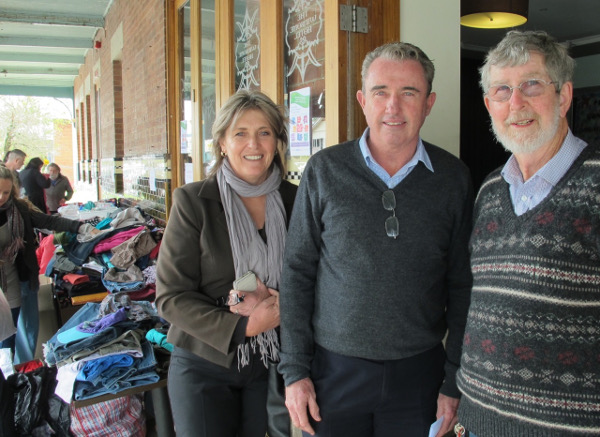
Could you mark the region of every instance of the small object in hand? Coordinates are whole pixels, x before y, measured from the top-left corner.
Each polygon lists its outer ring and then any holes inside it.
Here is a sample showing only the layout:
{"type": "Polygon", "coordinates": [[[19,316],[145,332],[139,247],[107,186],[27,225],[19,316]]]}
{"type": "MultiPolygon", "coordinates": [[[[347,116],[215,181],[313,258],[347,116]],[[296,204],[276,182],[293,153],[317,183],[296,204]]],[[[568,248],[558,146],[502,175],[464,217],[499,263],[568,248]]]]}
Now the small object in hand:
{"type": "Polygon", "coordinates": [[[251,292],[255,291],[257,288],[257,283],[255,274],[251,271],[248,271],[242,276],[234,281],[233,285],[233,289],[238,291],[251,292]]]}
{"type": "Polygon", "coordinates": [[[242,294],[243,295],[239,295],[236,293],[230,293],[228,297],[228,299],[226,305],[230,306],[234,306],[238,304],[243,301],[245,296],[242,294]]]}

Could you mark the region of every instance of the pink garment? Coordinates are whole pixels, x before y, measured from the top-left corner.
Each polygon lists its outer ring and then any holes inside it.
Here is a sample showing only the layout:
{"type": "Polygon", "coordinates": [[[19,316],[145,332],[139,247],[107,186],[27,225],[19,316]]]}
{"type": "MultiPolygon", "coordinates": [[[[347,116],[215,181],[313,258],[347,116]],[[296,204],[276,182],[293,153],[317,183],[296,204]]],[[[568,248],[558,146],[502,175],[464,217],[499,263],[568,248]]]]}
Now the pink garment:
{"type": "Polygon", "coordinates": [[[116,234],[112,236],[102,240],[95,245],[92,252],[96,254],[106,252],[117,246],[122,243],[135,236],[145,229],[145,226],[139,226],[139,227],[123,231],[116,234]]]}
{"type": "Polygon", "coordinates": [[[41,240],[40,246],[36,249],[36,254],[39,266],[40,265],[39,274],[44,274],[49,263],[51,259],[55,252],[56,248],[53,241],[53,234],[50,234],[41,240]]]}

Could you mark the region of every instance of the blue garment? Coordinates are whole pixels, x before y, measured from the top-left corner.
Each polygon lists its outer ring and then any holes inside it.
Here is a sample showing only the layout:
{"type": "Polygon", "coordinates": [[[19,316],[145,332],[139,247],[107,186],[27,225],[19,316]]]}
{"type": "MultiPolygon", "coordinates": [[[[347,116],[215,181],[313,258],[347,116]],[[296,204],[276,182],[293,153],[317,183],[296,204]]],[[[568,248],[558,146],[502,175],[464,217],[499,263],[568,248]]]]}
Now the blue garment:
{"type": "Polygon", "coordinates": [[[129,388],[151,384],[158,381],[160,377],[155,371],[156,361],[152,345],[147,341],[142,341],[142,345],[143,357],[139,358],[131,358],[131,364],[127,367],[121,365],[128,359],[122,357],[116,360],[111,364],[110,362],[113,357],[106,357],[91,361],[85,364],[84,369],[89,365],[88,370],[92,377],[91,379],[81,380],[78,375],[74,388],[73,399],[78,400],[87,399],[109,393],[114,394],[129,388]],[[101,362],[104,360],[108,362],[101,362]]]}
{"type": "Polygon", "coordinates": [[[88,302],[81,307],[72,317],[68,319],[48,341],[45,345],[44,355],[46,362],[50,365],[56,365],[56,362],[54,354],[54,349],[61,344],[58,340],[58,335],[71,329],[76,327],[79,324],[86,320],[92,320],[97,318],[100,310],[100,304],[96,303],[88,302]]]}
{"type": "Polygon", "coordinates": [[[146,339],[152,343],[157,345],[171,352],[173,351],[173,345],[167,341],[167,335],[159,332],[155,329],[150,329],[146,334],[146,339]]]}
{"type": "Polygon", "coordinates": [[[59,362],[66,360],[77,353],[88,352],[92,352],[104,345],[116,339],[127,331],[139,328],[139,323],[130,321],[124,321],[110,327],[100,332],[93,335],[68,344],[64,344],[57,340],[52,350],[49,350],[46,356],[46,360],[49,365],[54,365],[59,362]]]}
{"type": "Polygon", "coordinates": [[[113,313],[107,315],[103,317],[98,320],[90,321],[85,321],[78,325],[77,328],[79,331],[89,333],[96,333],[101,331],[119,322],[126,320],[128,317],[126,308],[121,308],[113,313]]]}
{"type": "Polygon", "coordinates": [[[556,154],[540,169],[525,182],[521,171],[514,155],[511,156],[501,171],[502,176],[509,185],[510,194],[515,214],[520,215],[537,206],[542,200],[546,198],[552,189],[566,173],[587,145],[586,142],[574,136],[570,130],[569,131],[562,146],[556,154]]]}
{"type": "Polygon", "coordinates": [[[368,146],[367,141],[368,135],[369,137],[370,128],[366,128],[359,142],[361,152],[369,169],[375,173],[390,189],[393,188],[406,178],[418,163],[420,160],[432,173],[434,170],[421,138],[419,139],[415,153],[411,160],[407,163],[393,175],[391,177],[373,157],[368,146]]]}
{"type": "Polygon", "coordinates": [[[146,286],[144,281],[126,282],[118,282],[105,280],[103,276],[102,281],[103,285],[112,293],[122,292],[137,291],[142,289],[146,286]]]}
{"type": "MultiPolygon", "coordinates": [[[[2,341],[0,341],[0,348],[6,348],[10,349],[14,356],[15,346],[15,342],[16,334],[14,334],[2,341]]],[[[20,307],[15,307],[17,308],[11,308],[11,312],[14,326],[16,327],[17,325],[16,321],[18,320],[19,315],[20,311],[20,307]]]]}
{"type": "Polygon", "coordinates": [[[56,254],[54,254],[48,263],[46,269],[44,273],[45,276],[50,277],[52,276],[53,268],[56,261],[56,254]]]}
{"type": "Polygon", "coordinates": [[[101,254],[101,261],[105,266],[109,268],[113,268],[115,267],[110,261],[111,257],[112,259],[112,254],[108,252],[105,252],[101,254]]]}
{"type": "Polygon", "coordinates": [[[123,373],[123,368],[127,369],[131,367],[135,359],[131,355],[123,353],[121,354],[111,355],[85,362],[75,380],[82,381],[86,381],[95,386],[107,379],[113,378],[116,374],[123,373]]]}
{"type": "Polygon", "coordinates": [[[31,281],[20,281],[21,297],[21,310],[18,319],[17,330],[15,342],[15,351],[14,364],[19,364],[33,360],[35,354],[39,329],[39,310],[38,297],[39,285],[32,287],[31,281]]]}
{"type": "Polygon", "coordinates": [[[80,381],[75,384],[73,395],[73,400],[83,400],[107,394],[115,394],[119,392],[130,388],[152,384],[159,381],[160,377],[155,371],[149,371],[142,374],[138,374],[130,377],[125,380],[116,381],[112,386],[106,387],[102,385],[95,387],[89,383],[80,381]]]}
{"type": "Polygon", "coordinates": [[[88,202],[80,207],[80,210],[91,210],[95,207],[95,203],[92,201],[88,201],[88,202]]]}
{"type": "Polygon", "coordinates": [[[95,350],[101,345],[113,340],[128,330],[138,328],[140,323],[128,321],[121,322],[101,332],[77,341],[64,344],[58,340],[58,335],[70,329],[75,327],[84,321],[97,319],[100,311],[100,304],[92,303],[86,303],[83,307],[76,312],[58,331],[46,344],[44,353],[46,362],[50,365],[54,365],[59,362],[68,358],[81,350],[95,350]]]}
{"type": "Polygon", "coordinates": [[[118,229],[108,232],[100,233],[97,237],[90,241],[87,241],[82,243],[74,239],[68,244],[63,246],[63,248],[68,258],[74,263],[79,266],[86,262],[87,258],[92,252],[97,243],[104,239],[114,235],[123,229],[118,229]]]}
{"type": "Polygon", "coordinates": [[[100,230],[106,229],[110,227],[110,223],[112,222],[113,218],[107,217],[95,225],[96,228],[100,230]]]}

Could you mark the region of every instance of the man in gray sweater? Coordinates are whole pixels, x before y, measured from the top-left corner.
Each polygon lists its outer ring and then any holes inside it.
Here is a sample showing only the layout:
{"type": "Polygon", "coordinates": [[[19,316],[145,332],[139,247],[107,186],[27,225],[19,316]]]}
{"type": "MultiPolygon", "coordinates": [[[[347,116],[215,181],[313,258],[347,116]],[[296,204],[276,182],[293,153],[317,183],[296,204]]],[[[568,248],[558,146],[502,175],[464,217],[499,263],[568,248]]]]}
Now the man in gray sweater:
{"type": "Polygon", "coordinates": [[[279,368],[285,379],[287,404],[293,423],[307,433],[322,436],[426,436],[431,423],[444,416],[439,436],[451,429],[456,421],[459,393],[455,381],[472,284],[467,245],[471,227],[473,188],[467,167],[450,153],[421,140],[419,132],[437,97],[431,90],[435,66],[419,48],[407,43],[390,43],[376,49],[365,57],[362,70],[362,89],[356,93],[369,126],[360,139],[325,149],[311,158],[303,172],[286,243],[280,298],[282,351],[279,368]],[[447,332],[445,347],[441,344],[447,332]]]}

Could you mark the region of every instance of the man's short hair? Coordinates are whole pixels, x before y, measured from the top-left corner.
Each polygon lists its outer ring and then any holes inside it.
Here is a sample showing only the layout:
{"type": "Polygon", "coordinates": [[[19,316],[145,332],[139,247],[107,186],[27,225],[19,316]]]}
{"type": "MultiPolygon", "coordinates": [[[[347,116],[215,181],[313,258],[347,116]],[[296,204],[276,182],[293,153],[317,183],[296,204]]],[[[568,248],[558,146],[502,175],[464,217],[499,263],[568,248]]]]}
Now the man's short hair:
{"type": "Polygon", "coordinates": [[[61,171],[61,169],[58,164],[54,163],[50,163],[49,165],[48,163],[47,169],[54,168],[60,173],[61,171]]]}
{"type": "Polygon", "coordinates": [[[363,62],[361,71],[362,81],[362,92],[366,91],[364,88],[369,68],[374,61],[379,58],[396,61],[402,61],[413,60],[420,63],[424,71],[425,78],[428,84],[427,94],[431,94],[435,70],[433,63],[427,55],[418,47],[412,44],[403,42],[391,42],[378,47],[367,54],[363,62]]]}
{"type": "Polygon", "coordinates": [[[21,157],[24,159],[26,158],[27,154],[23,151],[19,149],[13,149],[9,151],[8,151],[4,159],[4,162],[6,162],[11,158],[21,157]]]}
{"type": "Polygon", "coordinates": [[[518,31],[514,30],[508,32],[504,38],[487,54],[484,65],[479,69],[481,77],[480,85],[484,93],[488,91],[490,84],[490,72],[492,65],[501,68],[518,66],[526,64],[530,59],[530,53],[535,52],[540,54],[544,57],[546,70],[557,91],[561,89],[565,82],[571,82],[574,74],[575,62],[569,55],[566,47],[561,44],[554,38],[544,31],[518,31]]]}

